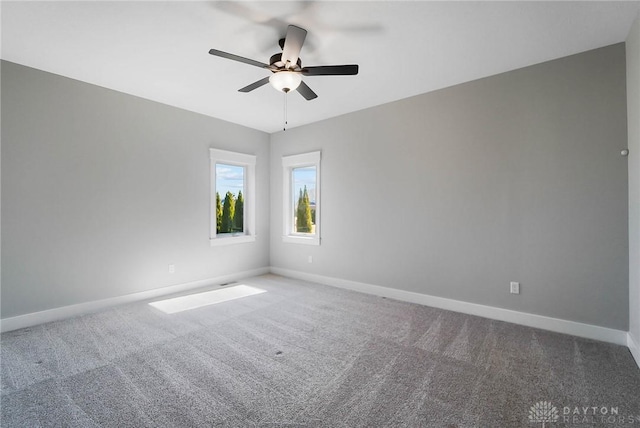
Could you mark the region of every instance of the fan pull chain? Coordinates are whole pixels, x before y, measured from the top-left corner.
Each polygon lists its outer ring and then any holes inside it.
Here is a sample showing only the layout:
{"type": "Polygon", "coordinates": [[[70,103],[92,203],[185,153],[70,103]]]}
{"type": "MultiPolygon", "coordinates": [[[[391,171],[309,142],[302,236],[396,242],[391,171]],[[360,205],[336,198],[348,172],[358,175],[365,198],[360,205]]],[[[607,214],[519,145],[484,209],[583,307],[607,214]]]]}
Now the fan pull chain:
{"type": "Polygon", "coordinates": [[[286,131],[287,123],[287,118],[288,114],[287,109],[287,94],[285,91],[284,96],[284,122],[283,131],[286,131]]]}

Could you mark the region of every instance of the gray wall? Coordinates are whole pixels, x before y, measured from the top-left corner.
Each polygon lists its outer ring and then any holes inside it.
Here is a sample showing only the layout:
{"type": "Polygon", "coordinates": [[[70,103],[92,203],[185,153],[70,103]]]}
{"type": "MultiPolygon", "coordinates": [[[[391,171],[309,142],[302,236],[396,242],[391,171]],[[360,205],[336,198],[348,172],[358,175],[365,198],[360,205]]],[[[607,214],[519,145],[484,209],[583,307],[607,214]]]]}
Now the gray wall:
{"type": "Polygon", "coordinates": [[[272,135],[271,144],[271,266],[279,267],[625,330],[628,326],[628,248],[627,159],[620,156],[620,149],[626,146],[625,45],[620,44],[479,80],[272,135]],[[322,149],[322,244],[317,248],[281,242],[282,190],[281,156],[322,149]],[[509,281],[521,281],[521,295],[509,295],[509,281]],[[307,262],[307,255],[313,255],[313,264],[307,262]]]}
{"type": "Polygon", "coordinates": [[[2,308],[2,318],[249,270],[269,266],[269,134],[7,62],[2,62],[2,308]],[[212,248],[209,243],[209,147],[257,154],[258,240],[254,243],[212,248]],[[167,273],[171,262],[176,266],[176,274],[167,273]]]}
{"type": "Polygon", "coordinates": [[[638,177],[638,78],[638,20],[626,44],[629,57],[629,108],[629,192],[627,196],[627,160],[618,154],[626,144],[625,47],[621,44],[499,75],[272,135],[270,160],[268,134],[2,61],[2,318],[233,273],[269,265],[626,330],[631,307],[631,333],[640,343],[638,271],[628,264],[628,244],[633,258],[638,252],[638,177]],[[208,147],[258,154],[258,242],[212,249],[208,241],[209,191],[208,147]],[[282,243],[281,156],[319,149],[323,152],[323,243],[318,247],[282,243]],[[508,295],[508,281],[521,281],[522,295],[508,295]],[[176,274],[166,272],[169,262],[176,264],[176,274]]]}
{"type": "Polygon", "coordinates": [[[629,332],[638,347],[640,344],[640,14],[635,22],[627,39],[626,44],[627,72],[627,96],[629,148],[628,164],[629,168],[629,258],[630,262],[629,271],[629,305],[630,309],[629,332]]]}

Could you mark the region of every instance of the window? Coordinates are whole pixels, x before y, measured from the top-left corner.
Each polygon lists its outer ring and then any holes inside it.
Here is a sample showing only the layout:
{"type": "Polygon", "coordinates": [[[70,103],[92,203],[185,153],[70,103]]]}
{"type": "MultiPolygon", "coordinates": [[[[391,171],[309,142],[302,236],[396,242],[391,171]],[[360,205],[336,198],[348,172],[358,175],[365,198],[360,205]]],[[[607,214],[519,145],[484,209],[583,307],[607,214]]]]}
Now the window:
{"type": "Polygon", "coordinates": [[[285,156],[282,161],[284,189],[283,193],[284,207],[284,228],[283,241],[288,242],[315,245],[320,245],[320,163],[321,155],[319,151],[299,155],[285,156]]]}
{"type": "Polygon", "coordinates": [[[255,155],[250,155],[214,149],[210,149],[211,175],[211,209],[210,242],[212,246],[255,241],[255,167],[256,159],[255,155]]]}

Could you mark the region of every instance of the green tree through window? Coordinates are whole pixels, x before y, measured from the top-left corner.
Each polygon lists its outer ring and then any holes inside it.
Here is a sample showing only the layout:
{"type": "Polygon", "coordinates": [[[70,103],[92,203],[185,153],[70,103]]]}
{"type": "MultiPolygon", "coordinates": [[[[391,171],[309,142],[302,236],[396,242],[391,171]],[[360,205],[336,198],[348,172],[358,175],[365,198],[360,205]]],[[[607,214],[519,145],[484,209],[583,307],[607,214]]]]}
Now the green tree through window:
{"type": "Polygon", "coordinates": [[[310,202],[308,193],[306,185],[302,191],[301,189],[297,207],[297,211],[296,232],[301,233],[312,233],[312,219],[310,202]]]}
{"type": "Polygon", "coordinates": [[[245,167],[230,164],[216,163],[216,234],[234,233],[235,234],[244,232],[244,197],[243,193],[245,184],[245,167]]]}
{"type": "Polygon", "coordinates": [[[292,180],[293,193],[295,205],[293,207],[293,232],[303,234],[315,234],[316,186],[317,186],[316,175],[316,166],[303,166],[305,167],[292,168],[291,172],[292,180]]]}
{"type": "Polygon", "coordinates": [[[244,224],[244,200],[243,196],[242,191],[239,191],[235,204],[234,214],[233,221],[233,232],[242,232],[244,224]]]}
{"type": "Polygon", "coordinates": [[[222,208],[221,200],[220,197],[219,192],[216,192],[216,229],[217,233],[221,233],[222,208]]]}
{"type": "Polygon", "coordinates": [[[221,233],[231,233],[233,225],[235,199],[233,194],[229,190],[225,196],[222,209],[221,228],[220,226],[221,233]]]}

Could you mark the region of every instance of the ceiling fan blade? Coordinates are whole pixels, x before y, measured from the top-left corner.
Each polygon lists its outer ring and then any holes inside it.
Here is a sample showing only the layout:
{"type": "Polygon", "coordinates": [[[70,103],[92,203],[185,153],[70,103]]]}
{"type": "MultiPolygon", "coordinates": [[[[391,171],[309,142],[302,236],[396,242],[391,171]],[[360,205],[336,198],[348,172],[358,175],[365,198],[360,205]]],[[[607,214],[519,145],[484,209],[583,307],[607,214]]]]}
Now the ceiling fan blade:
{"type": "Polygon", "coordinates": [[[293,66],[297,64],[298,58],[308,31],[293,25],[289,25],[287,31],[283,48],[282,56],[282,60],[285,64],[289,63],[293,66]]]}
{"type": "Polygon", "coordinates": [[[209,54],[236,61],[262,68],[269,68],[269,65],[250,59],[214,49],[210,49],[209,54]]]}
{"type": "Polygon", "coordinates": [[[306,100],[311,100],[316,98],[319,96],[312,90],[302,81],[298,87],[297,90],[306,100]]]}
{"type": "Polygon", "coordinates": [[[301,71],[304,75],[310,76],[327,75],[358,75],[359,67],[356,63],[351,65],[341,65],[319,66],[304,67],[301,71]]]}
{"type": "Polygon", "coordinates": [[[249,92],[262,86],[268,83],[269,83],[269,81],[270,77],[268,76],[238,90],[240,92],[249,92]]]}

